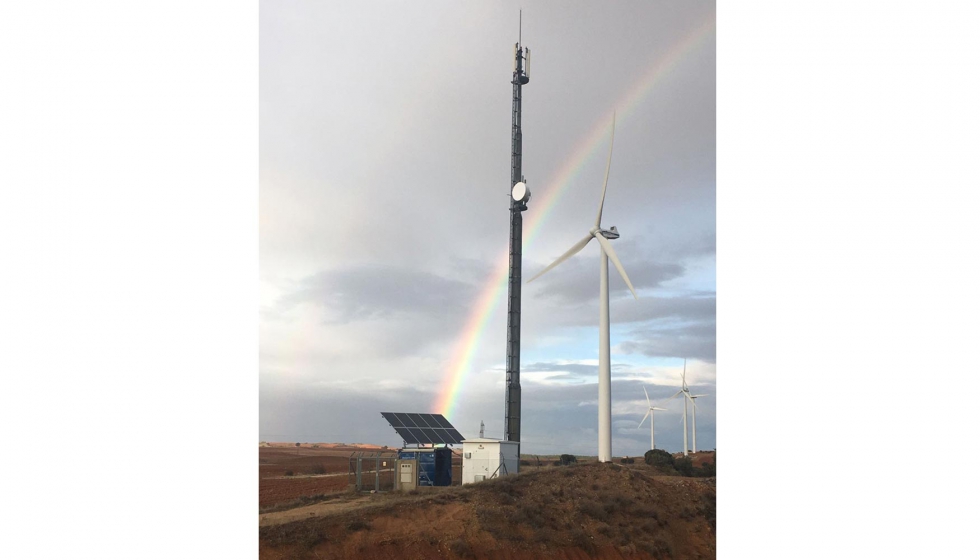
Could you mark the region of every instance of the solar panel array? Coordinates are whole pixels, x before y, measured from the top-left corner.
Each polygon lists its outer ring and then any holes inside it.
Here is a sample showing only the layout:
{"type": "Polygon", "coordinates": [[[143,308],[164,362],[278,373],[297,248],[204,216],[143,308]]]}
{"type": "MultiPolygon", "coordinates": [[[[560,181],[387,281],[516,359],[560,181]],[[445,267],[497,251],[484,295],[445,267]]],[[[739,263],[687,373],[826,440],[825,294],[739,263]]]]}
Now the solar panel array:
{"type": "Polygon", "coordinates": [[[403,439],[406,443],[415,444],[462,444],[463,437],[442,414],[403,413],[383,412],[381,414],[403,439]]]}

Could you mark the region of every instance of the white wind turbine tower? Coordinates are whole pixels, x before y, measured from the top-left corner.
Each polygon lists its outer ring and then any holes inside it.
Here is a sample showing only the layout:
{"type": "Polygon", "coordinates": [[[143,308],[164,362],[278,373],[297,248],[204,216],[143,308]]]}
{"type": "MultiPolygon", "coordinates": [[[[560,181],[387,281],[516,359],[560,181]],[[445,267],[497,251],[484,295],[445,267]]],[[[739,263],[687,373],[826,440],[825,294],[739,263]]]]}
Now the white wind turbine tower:
{"type": "Polygon", "coordinates": [[[638,425],[638,429],[642,425],[643,421],[649,416],[651,421],[651,444],[650,449],[655,449],[654,430],[654,411],[665,411],[668,409],[653,407],[649,399],[649,396],[644,386],[643,388],[644,392],[648,405],[648,409],[647,413],[643,418],[638,425]]]}
{"type": "Polygon", "coordinates": [[[682,388],[676,393],[668,398],[672,399],[683,394],[685,398],[684,399],[683,430],[684,430],[683,439],[683,454],[686,458],[689,450],[688,445],[688,423],[687,425],[688,399],[693,403],[686,381],[686,357],[684,363],[684,368],[682,374],[682,388]]]}
{"type": "Polygon", "coordinates": [[[697,452],[696,437],[696,411],[697,409],[695,401],[697,398],[707,396],[703,394],[699,395],[690,395],[688,391],[687,395],[691,402],[692,406],[692,429],[693,427],[692,450],[693,452],[697,452]]]}
{"type": "Polygon", "coordinates": [[[608,230],[602,229],[600,225],[611,161],[615,122],[614,114],[609,154],[597,217],[588,234],[542,271],[527,281],[529,283],[580,251],[594,238],[599,242],[601,259],[600,276],[600,332],[598,390],[598,461],[607,462],[612,461],[611,446],[611,378],[610,355],[608,261],[611,260],[633,294],[634,298],[639,299],[622,265],[608,240],[620,237],[615,225],[608,230]]]}

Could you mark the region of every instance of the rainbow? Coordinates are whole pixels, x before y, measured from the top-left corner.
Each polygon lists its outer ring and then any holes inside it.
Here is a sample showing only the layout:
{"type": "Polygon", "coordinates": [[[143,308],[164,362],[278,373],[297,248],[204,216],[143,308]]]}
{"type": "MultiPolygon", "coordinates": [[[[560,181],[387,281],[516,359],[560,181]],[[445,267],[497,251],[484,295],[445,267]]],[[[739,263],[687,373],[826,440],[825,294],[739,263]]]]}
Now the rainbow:
{"type": "MultiPolygon", "coordinates": [[[[508,255],[506,249],[497,262],[486,285],[479,293],[476,305],[468,318],[453,351],[440,391],[433,406],[434,410],[452,420],[459,394],[471,369],[472,361],[489,321],[507,288],[508,274],[508,255]]],[[[535,239],[556,203],[572,183],[574,178],[607,141],[611,115],[603,115],[579,142],[566,162],[545,184],[542,194],[535,206],[541,209],[528,220],[522,245],[525,251],[535,239]]],[[[711,37],[715,26],[715,18],[710,18],[676,43],[639,78],[615,104],[618,120],[627,117],[652,90],[686,56],[711,37]]]]}

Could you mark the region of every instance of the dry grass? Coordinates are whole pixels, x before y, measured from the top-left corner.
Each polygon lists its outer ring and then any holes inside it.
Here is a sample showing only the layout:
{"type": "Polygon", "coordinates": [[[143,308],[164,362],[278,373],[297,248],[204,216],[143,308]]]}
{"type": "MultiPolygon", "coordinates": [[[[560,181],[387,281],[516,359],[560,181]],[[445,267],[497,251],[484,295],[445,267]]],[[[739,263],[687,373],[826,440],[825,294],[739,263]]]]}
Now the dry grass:
{"type": "Polygon", "coordinates": [[[431,488],[420,491],[376,496],[378,507],[349,514],[339,514],[260,529],[260,543],[273,548],[292,546],[301,551],[314,546],[323,558],[325,552],[341,550],[331,547],[357,533],[365,546],[428,547],[446,557],[473,558],[476,550],[524,550],[526,554],[575,548],[589,555],[605,555],[600,551],[617,547],[624,556],[639,552],[641,557],[669,558],[696,545],[703,556],[714,555],[715,491],[711,484],[677,477],[677,484],[656,480],[644,474],[653,470],[645,465],[629,466],[590,463],[538,470],[461,487],[431,488]],[[453,508],[454,516],[446,521],[452,536],[420,529],[412,541],[404,542],[385,534],[379,527],[413,527],[421,512],[430,508],[453,508]],[[383,517],[384,523],[373,522],[383,517]]]}

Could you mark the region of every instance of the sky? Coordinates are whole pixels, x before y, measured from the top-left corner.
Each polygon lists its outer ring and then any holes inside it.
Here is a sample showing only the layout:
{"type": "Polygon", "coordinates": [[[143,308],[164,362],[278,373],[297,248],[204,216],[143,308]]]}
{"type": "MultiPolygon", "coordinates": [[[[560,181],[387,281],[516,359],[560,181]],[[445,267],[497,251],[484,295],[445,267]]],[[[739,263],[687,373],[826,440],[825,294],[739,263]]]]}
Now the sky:
{"type": "MultiPolygon", "coordinates": [[[[259,18],[259,214],[260,224],[259,439],[266,441],[336,441],[399,445],[401,441],[379,412],[444,412],[465,437],[476,437],[482,419],[488,437],[503,437],[506,286],[502,273],[508,244],[512,60],[522,8],[522,43],[531,50],[530,83],[523,88],[523,171],[532,194],[524,219],[524,278],[530,278],[589,232],[598,204],[615,110],[615,139],[602,223],[622,233],[613,245],[640,297],[635,301],[614,269],[610,271],[613,455],[639,455],[651,447],[649,425],[636,426],[647,410],[644,386],[656,407],[656,447],[682,450],[681,400],[665,400],[679,389],[685,357],[689,386],[698,395],[697,436],[699,449],[714,449],[716,391],[715,2],[533,2],[384,4],[263,1],[259,18]]],[[[522,310],[522,453],[596,455],[599,251],[595,243],[524,288],[522,310]]]]}

